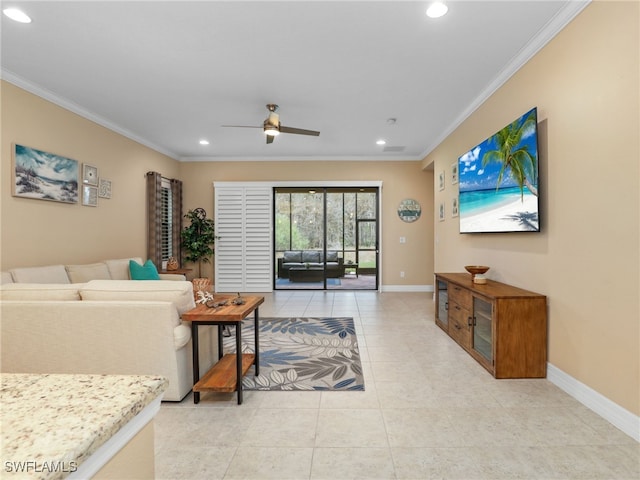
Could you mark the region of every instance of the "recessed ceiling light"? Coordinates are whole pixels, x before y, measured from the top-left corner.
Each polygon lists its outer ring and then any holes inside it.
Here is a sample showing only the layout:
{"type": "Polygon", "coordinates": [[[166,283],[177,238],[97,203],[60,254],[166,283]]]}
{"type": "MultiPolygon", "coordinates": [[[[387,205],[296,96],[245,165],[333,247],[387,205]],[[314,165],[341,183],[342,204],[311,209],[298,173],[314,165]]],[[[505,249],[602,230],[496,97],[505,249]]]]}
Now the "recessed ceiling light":
{"type": "Polygon", "coordinates": [[[386,141],[382,139],[378,140],[376,142],[377,145],[385,145],[386,143],[386,141]]]}
{"type": "Polygon", "coordinates": [[[443,16],[448,12],[448,7],[442,2],[433,2],[428,8],[426,12],[427,16],[431,18],[438,18],[443,16]]]}
{"type": "Polygon", "coordinates": [[[209,145],[210,143],[209,141],[205,139],[202,139],[199,141],[200,145],[209,145]]]}
{"type": "Polygon", "coordinates": [[[31,18],[23,12],[16,8],[7,8],[3,10],[4,15],[13,20],[20,23],[31,23],[31,18]]]}

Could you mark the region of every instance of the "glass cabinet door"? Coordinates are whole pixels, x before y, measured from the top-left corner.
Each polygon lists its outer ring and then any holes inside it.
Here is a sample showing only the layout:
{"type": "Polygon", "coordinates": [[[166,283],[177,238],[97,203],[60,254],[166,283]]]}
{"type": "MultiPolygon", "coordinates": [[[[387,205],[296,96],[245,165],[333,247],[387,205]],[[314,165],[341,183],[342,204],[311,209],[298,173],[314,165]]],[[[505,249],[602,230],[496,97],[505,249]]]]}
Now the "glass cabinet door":
{"type": "Polygon", "coordinates": [[[438,301],[437,308],[437,316],[440,323],[446,327],[448,324],[448,292],[447,288],[448,286],[447,282],[445,282],[438,280],[437,283],[437,297],[438,301]]]}
{"type": "Polygon", "coordinates": [[[491,303],[474,296],[473,299],[473,349],[479,353],[491,363],[493,359],[492,348],[492,312],[491,303]]]}

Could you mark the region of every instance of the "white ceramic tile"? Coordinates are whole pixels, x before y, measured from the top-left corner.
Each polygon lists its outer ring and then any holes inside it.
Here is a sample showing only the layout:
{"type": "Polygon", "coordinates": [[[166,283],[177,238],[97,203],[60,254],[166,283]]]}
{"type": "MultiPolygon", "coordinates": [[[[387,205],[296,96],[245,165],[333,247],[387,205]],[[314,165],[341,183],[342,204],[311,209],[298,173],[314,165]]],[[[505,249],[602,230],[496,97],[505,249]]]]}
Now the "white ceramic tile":
{"type": "Polygon", "coordinates": [[[363,409],[322,409],[319,413],[315,444],[318,447],[388,447],[387,436],[382,415],[379,410],[363,409]]]}
{"type": "Polygon", "coordinates": [[[386,448],[315,448],[311,474],[311,480],[342,479],[364,480],[385,479],[395,479],[395,472],[390,450],[386,448]]]}
{"type": "Polygon", "coordinates": [[[241,444],[247,446],[270,447],[274,446],[283,447],[314,447],[316,427],[318,419],[318,409],[261,409],[258,415],[253,417],[251,423],[245,431],[241,444]]]}
{"type": "MultiPolygon", "coordinates": [[[[297,480],[310,478],[311,464],[313,453],[313,448],[262,447],[239,447],[231,462],[224,477],[225,480],[245,480],[249,479],[262,480],[297,480]]],[[[208,477],[198,477],[203,479],[208,477]]]]}
{"type": "Polygon", "coordinates": [[[156,458],[156,478],[293,479],[321,479],[364,478],[497,480],[504,479],[640,479],[640,445],[545,379],[496,380],[435,324],[431,293],[280,291],[268,294],[260,311],[262,316],[352,316],[361,348],[365,392],[244,392],[244,403],[238,407],[235,394],[202,394],[200,404],[194,406],[191,394],[180,403],[163,403],[155,422],[156,458]]]}

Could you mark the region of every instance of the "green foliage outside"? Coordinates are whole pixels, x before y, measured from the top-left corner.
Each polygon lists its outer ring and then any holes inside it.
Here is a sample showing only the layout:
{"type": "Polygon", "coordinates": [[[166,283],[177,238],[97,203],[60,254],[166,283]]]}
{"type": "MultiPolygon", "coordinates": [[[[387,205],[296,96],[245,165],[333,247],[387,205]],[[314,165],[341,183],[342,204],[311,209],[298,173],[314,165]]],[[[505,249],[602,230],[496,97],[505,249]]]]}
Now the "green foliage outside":
{"type": "MultiPolygon", "coordinates": [[[[324,218],[323,193],[295,192],[297,193],[276,193],[276,219],[275,238],[276,252],[307,249],[322,250],[324,246],[324,218]]],[[[358,220],[367,219],[376,220],[376,194],[369,192],[328,192],[326,199],[326,249],[344,252],[345,262],[350,259],[356,261],[356,231],[358,220]]],[[[375,231],[365,223],[360,226],[360,247],[375,248],[375,231]]],[[[359,266],[365,268],[375,268],[375,255],[371,256],[361,249],[359,266]]]]}

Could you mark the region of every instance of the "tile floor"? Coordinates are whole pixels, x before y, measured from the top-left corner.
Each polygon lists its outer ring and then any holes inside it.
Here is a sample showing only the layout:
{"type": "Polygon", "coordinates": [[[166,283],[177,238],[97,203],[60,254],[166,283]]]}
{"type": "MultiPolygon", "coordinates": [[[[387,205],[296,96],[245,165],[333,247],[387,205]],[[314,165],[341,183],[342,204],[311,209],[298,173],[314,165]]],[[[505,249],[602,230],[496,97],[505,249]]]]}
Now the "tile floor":
{"type": "Polygon", "coordinates": [[[194,405],[190,395],[180,403],[164,403],[156,419],[156,477],[160,479],[461,479],[640,479],[640,445],[546,380],[495,380],[434,324],[434,304],[429,293],[408,293],[280,291],[267,295],[259,313],[263,316],[353,316],[357,330],[365,375],[365,392],[245,392],[245,403],[239,407],[233,394],[203,394],[200,404],[194,405]]]}

